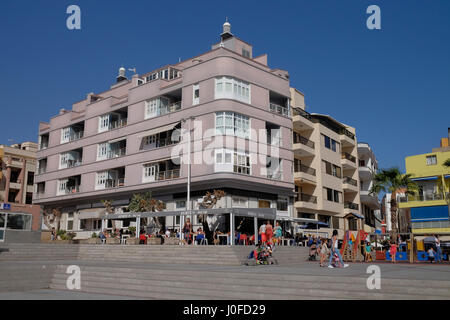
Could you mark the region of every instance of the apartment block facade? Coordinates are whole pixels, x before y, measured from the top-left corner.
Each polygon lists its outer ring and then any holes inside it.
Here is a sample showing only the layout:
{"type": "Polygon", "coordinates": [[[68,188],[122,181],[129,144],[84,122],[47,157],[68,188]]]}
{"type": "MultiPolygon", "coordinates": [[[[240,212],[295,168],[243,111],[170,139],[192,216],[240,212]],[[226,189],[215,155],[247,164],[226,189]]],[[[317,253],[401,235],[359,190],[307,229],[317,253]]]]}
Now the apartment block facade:
{"type": "Polygon", "coordinates": [[[33,189],[36,167],[36,160],[37,144],[32,142],[25,142],[20,144],[15,144],[10,146],[0,145],[0,242],[29,242],[40,241],[40,235],[39,233],[41,221],[40,214],[40,206],[32,205],[33,195],[33,189]]]}
{"type": "MultiPolygon", "coordinates": [[[[293,216],[294,185],[293,180],[294,153],[292,149],[292,123],[290,107],[291,92],[288,71],[269,68],[266,55],[253,57],[253,46],[231,34],[231,25],[226,23],[219,43],[213,45],[210,51],[193,58],[141,75],[134,74],[130,80],[125,76],[125,69],[121,68],[117,82],[108,90],[99,94],[89,93],[85,99],[73,104],[72,110],[62,110],[48,122],[39,125],[38,170],[34,203],[43,206],[45,210],[57,207],[61,212],[61,229],[77,232],[78,238],[86,238],[104,228],[112,228],[101,218],[107,213],[101,200],[111,200],[117,214],[125,211],[133,194],[151,191],[154,198],[164,202],[166,210],[186,210],[189,206],[187,202],[188,163],[191,163],[191,209],[197,209],[206,192],[216,189],[225,190],[226,196],[217,202],[216,208],[275,208],[280,218],[293,216]]],[[[179,218],[167,217],[166,226],[180,228],[179,218]]],[[[118,228],[132,225],[134,221],[124,221],[118,228]]]]}
{"type": "Polygon", "coordinates": [[[381,204],[378,198],[378,195],[371,194],[370,192],[373,185],[373,178],[378,169],[378,162],[372,149],[368,143],[360,142],[357,145],[357,150],[359,162],[359,174],[361,213],[364,217],[364,228],[366,232],[373,233],[377,229],[381,231],[381,204]]]}
{"type": "Polygon", "coordinates": [[[405,158],[406,172],[412,174],[412,178],[419,186],[418,192],[414,195],[401,197],[399,207],[404,210],[408,210],[411,220],[412,233],[433,233],[437,234],[450,232],[450,224],[449,220],[450,212],[450,169],[444,166],[443,163],[450,158],[450,149],[449,145],[450,135],[449,129],[449,137],[441,139],[441,146],[432,150],[434,152],[411,156],[405,158]]]}
{"type": "MultiPolygon", "coordinates": [[[[296,194],[294,205],[295,209],[294,218],[312,218],[324,223],[319,231],[321,235],[330,237],[333,229],[338,229],[341,238],[345,230],[356,231],[363,228],[363,216],[361,212],[358,161],[358,146],[355,134],[355,129],[340,122],[327,115],[306,113],[303,96],[297,89],[291,89],[291,97],[293,109],[293,140],[294,162],[294,175],[296,194]]],[[[316,230],[310,230],[311,234],[316,230]]]]}

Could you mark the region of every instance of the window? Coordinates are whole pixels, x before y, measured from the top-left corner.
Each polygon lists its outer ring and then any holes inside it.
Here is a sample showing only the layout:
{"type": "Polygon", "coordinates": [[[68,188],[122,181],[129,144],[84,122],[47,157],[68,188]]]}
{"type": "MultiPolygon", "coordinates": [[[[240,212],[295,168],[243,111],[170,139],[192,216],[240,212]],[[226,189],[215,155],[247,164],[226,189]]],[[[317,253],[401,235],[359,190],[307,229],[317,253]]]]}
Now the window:
{"type": "Polygon", "coordinates": [[[280,211],[288,211],[288,198],[286,197],[279,197],[277,201],[277,210],[280,211]]]}
{"type": "Polygon", "coordinates": [[[324,146],[328,149],[332,150],[332,151],[336,152],[338,151],[338,147],[337,147],[339,143],[329,137],[325,135],[321,135],[324,137],[324,146]]]}
{"type": "Polygon", "coordinates": [[[199,104],[199,84],[195,84],[194,86],[193,84],[193,105],[195,105],[199,104]]]}
{"type": "Polygon", "coordinates": [[[186,209],[186,200],[177,200],[175,203],[175,209],[180,210],[186,209]]]}
{"type": "Polygon", "coordinates": [[[145,119],[147,119],[166,114],[173,112],[180,109],[181,107],[181,103],[179,102],[175,102],[171,103],[170,99],[165,97],[158,97],[145,102],[145,119]]]}
{"type": "Polygon", "coordinates": [[[72,212],[70,213],[68,213],[67,219],[66,230],[68,231],[72,231],[73,229],[74,223],[73,225],[74,221],[74,213],[72,212]]]}
{"type": "Polygon", "coordinates": [[[158,135],[149,135],[151,136],[147,136],[143,138],[143,142],[144,146],[148,146],[156,144],[157,136],[158,135]]]}
{"type": "Polygon", "coordinates": [[[246,154],[243,154],[235,152],[234,155],[234,172],[237,173],[250,175],[250,156],[246,154]]]}
{"type": "Polygon", "coordinates": [[[242,49],[242,55],[247,58],[250,58],[250,52],[248,50],[244,49],[242,49]]]}
{"type": "Polygon", "coordinates": [[[106,187],[106,181],[108,177],[108,172],[106,171],[102,171],[104,172],[98,172],[96,176],[96,189],[105,189],[106,187]]]}
{"type": "Polygon", "coordinates": [[[342,176],[341,169],[340,167],[330,163],[330,162],[323,160],[323,162],[325,165],[325,170],[327,174],[337,177],[337,178],[341,178],[342,176]]]}
{"type": "Polygon", "coordinates": [[[338,217],[332,217],[332,228],[335,229],[339,229],[340,227],[340,218],[338,217]]]}
{"type": "Polygon", "coordinates": [[[248,206],[248,200],[247,198],[237,197],[233,197],[232,200],[232,207],[245,208],[249,207],[248,206]]]}
{"type": "Polygon", "coordinates": [[[105,160],[107,158],[108,148],[108,143],[100,143],[102,144],[98,144],[98,150],[97,157],[97,161],[100,160],[105,160]]]}
{"type": "MultiPolygon", "coordinates": [[[[6,229],[19,230],[31,230],[32,219],[32,215],[28,214],[12,213],[8,213],[6,216],[6,229]]],[[[0,220],[0,227],[4,227],[4,217],[3,215],[3,219],[1,217],[0,220]]]]}
{"type": "Polygon", "coordinates": [[[81,219],[80,221],[79,219],[79,230],[86,230],[87,228],[87,224],[85,219],[81,219]]]}
{"type": "Polygon", "coordinates": [[[68,153],[64,153],[60,155],[60,169],[65,168],[69,167],[68,166],[69,155],[68,153]]]}
{"type": "Polygon", "coordinates": [[[102,132],[108,131],[109,129],[110,120],[110,116],[111,115],[107,114],[99,117],[99,133],[102,132]]]}
{"type": "Polygon", "coordinates": [[[146,164],[144,165],[143,182],[152,182],[156,180],[156,177],[159,172],[159,167],[158,165],[153,163],[154,164],[146,164]]]}
{"type": "Polygon", "coordinates": [[[93,220],[93,230],[100,230],[102,226],[102,220],[93,220]]]}
{"type": "Polygon", "coordinates": [[[258,207],[261,208],[270,208],[271,206],[271,201],[267,200],[259,200],[258,203],[258,207]]]}
{"type": "Polygon", "coordinates": [[[436,165],[437,163],[437,156],[435,155],[430,155],[432,156],[427,156],[426,159],[426,164],[429,165],[436,165]]]}
{"type": "Polygon", "coordinates": [[[233,135],[238,137],[250,139],[250,121],[248,117],[237,113],[229,112],[216,112],[216,135],[233,135]]]}
{"type": "Polygon", "coordinates": [[[220,99],[222,98],[238,100],[247,103],[251,103],[251,97],[250,84],[234,78],[223,77],[221,78],[216,78],[215,83],[216,83],[215,88],[215,99],[220,99]]]}
{"type": "Polygon", "coordinates": [[[63,128],[61,132],[61,143],[66,143],[70,141],[70,137],[71,129],[70,127],[65,127],[67,128],[63,128]]]}
{"type": "Polygon", "coordinates": [[[341,196],[341,192],[328,188],[324,188],[324,189],[326,193],[326,198],[327,200],[332,202],[341,203],[341,199],[340,201],[341,196]]]}

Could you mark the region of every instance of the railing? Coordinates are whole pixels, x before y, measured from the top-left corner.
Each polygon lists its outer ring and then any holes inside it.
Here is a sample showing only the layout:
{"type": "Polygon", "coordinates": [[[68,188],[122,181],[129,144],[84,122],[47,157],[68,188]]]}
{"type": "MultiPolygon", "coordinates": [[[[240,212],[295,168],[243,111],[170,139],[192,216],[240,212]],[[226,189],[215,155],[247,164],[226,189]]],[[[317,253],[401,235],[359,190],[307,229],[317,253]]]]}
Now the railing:
{"type": "Polygon", "coordinates": [[[357,181],[349,177],[344,177],[343,179],[343,183],[346,183],[351,185],[356,186],[358,185],[357,181]]]}
{"type": "Polygon", "coordinates": [[[356,164],[356,157],[353,156],[348,153],[342,153],[342,159],[346,159],[356,164]]]}
{"type": "Polygon", "coordinates": [[[176,102],[164,107],[160,107],[160,115],[163,115],[169,113],[174,112],[181,109],[181,101],[177,102],[176,102]]]}
{"type": "Polygon", "coordinates": [[[120,178],[115,180],[114,179],[110,179],[106,180],[105,185],[106,188],[112,188],[123,187],[124,185],[124,178],[120,178]]]}
{"type": "Polygon", "coordinates": [[[66,190],[65,188],[64,192],[66,195],[70,194],[79,193],[79,187],[81,186],[77,185],[79,186],[72,186],[66,187],[66,190]]]}
{"type": "Polygon", "coordinates": [[[274,113],[276,113],[290,118],[289,109],[288,107],[284,107],[280,105],[274,103],[270,103],[270,111],[274,113]]]}
{"type": "MultiPolygon", "coordinates": [[[[443,200],[444,198],[443,194],[441,193],[424,193],[426,194],[418,195],[411,195],[400,197],[399,201],[402,203],[417,201],[426,201],[443,200]]],[[[447,199],[448,197],[450,195],[447,195],[447,199]]]]}
{"type": "Polygon", "coordinates": [[[311,115],[307,112],[300,108],[292,108],[293,112],[292,110],[294,116],[298,116],[299,115],[311,121],[312,119],[311,115]]]}
{"type": "Polygon", "coordinates": [[[309,147],[313,149],[315,148],[315,143],[302,136],[298,134],[294,134],[294,144],[296,144],[300,143],[309,147]]]}
{"type": "Polygon", "coordinates": [[[107,159],[109,159],[121,157],[126,155],[126,147],[123,148],[115,149],[108,152],[107,155],[107,159]]]}
{"type": "Polygon", "coordinates": [[[344,204],[344,208],[349,209],[355,210],[359,210],[359,205],[351,202],[345,202],[344,204]]]}
{"type": "Polygon", "coordinates": [[[76,167],[81,165],[82,163],[81,159],[76,159],[78,160],[68,160],[67,163],[67,168],[71,168],[76,167]]]}
{"type": "Polygon", "coordinates": [[[122,119],[110,122],[108,129],[111,130],[112,130],[123,127],[127,125],[127,118],[123,118],[125,119],[122,119]]]}
{"type": "Polygon", "coordinates": [[[311,175],[316,176],[316,170],[314,169],[301,164],[299,165],[294,165],[294,172],[301,172],[306,173],[311,175]]]}
{"type": "Polygon", "coordinates": [[[48,148],[48,142],[42,142],[39,146],[39,150],[43,150],[48,148]]]}
{"type": "Polygon", "coordinates": [[[69,141],[73,141],[78,140],[82,138],[83,138],[84,132],[85,131],[78,131],[80,132],[75,132],[70,134],[69,139],[69,141]]]}
{"type": "Polygon", "coordinates": [[[342,134],[343,134],[352,139],[353,140],[355,140],[355,135],[346,129],[341,129],[339,133],[342,134]]]}
{"type": "Polygon", "coordinates": [[[175,179],[180,177],[180,169],[176,169],[172,170],[164,171],[158,173],[156,178],[157,178],[158,181],[170,180],[175,179]]]}
{"type": "Polygon", "coordinates": [[[302,193],[301,192],[298,196],[297,201],[299,201],[311,203],[317,204],[317,197],[315,196],[310,195],[302,193]]]}
{"type": "Polygon", "coordinates": [[[46,167],[40,167],[38,171],[38,174],[42,174],[46,173],[46,167]]]}

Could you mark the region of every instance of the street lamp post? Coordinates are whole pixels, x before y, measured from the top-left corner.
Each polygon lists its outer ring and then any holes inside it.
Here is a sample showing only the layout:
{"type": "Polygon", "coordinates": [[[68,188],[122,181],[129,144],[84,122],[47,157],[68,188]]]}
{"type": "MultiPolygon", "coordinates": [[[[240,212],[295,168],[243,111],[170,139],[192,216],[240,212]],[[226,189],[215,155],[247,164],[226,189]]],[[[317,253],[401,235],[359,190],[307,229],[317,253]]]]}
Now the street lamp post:
{"type": "MultiPolygon", "coordinates": [[[[190,212],[191,220],[191,225],[193,222],[193,216],[191,210],[190,190],[191,178],[191,120],[193,120],[196,118],[191,116],[192,117],[186,118],[181,119],[183,123],[188,122],[188,147],[187,145],[188,160],[187,165],[188,163],[188,167],[187,188],[187,206],[186,208],[189,215],[190,212]]],[[[183,227],[185,223],[185,218],[183,215],[183,227]]],[[[181,230],[181,224],[180,226],[180,232],[181,230]]],[[[184,238],[184,233],[183,236],[184,238]]]]}

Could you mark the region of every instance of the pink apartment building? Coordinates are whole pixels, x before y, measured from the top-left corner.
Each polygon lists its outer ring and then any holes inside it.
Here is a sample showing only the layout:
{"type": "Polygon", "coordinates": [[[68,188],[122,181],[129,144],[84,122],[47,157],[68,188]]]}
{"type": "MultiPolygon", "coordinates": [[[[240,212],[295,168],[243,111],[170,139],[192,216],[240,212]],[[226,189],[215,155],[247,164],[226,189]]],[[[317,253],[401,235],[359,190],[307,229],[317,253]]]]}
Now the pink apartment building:
{"type": "MultiPolygon", "coordinates": [[[[295,189],[293,174],[294,153],[292,147],[293,127],[290,108],[291,95],[288,71],[268,67],[267,55],[254,57],[252,46],[231,34],[229,23],[225,23],[220,42],[212,46],[211,50],[196,57],[141,75],[134,74],[129,81],[122,67],[115,84],[108,91],[97,94],[89,93],[84,100],[74,103],[71,111],[62,110],[47,123],[40,123],[39,130],[38,173],[35,179],[34,204],[42,205],[44,210],[58,207],[61,211],[61,229],[77,232],[77,238],[88,238],[92,233],[111,226],[103,218],[106,212],[101,200],[112,200],[116,213],[124,212],[133,194],[151,191],[154,198],[163,201],[167,211],[185,210],[187,206],[188,155],[188,128],[191,127],[191,209],[199,209],[199,203],[207,191],[224,190],[227,195],[216,203],[216,208],[251,208],[254,212],[258,209],[273,208],[279,218],[293,217],[295,189]]],[[[166,217],[166,227],[180,228],[179,217],[166,217]]],[[[210,222],[222,229],[228,222],[220,218],[210,222]]],[[[119,227],[134,226],[134,220],[123,220],[119,227]]]]}

